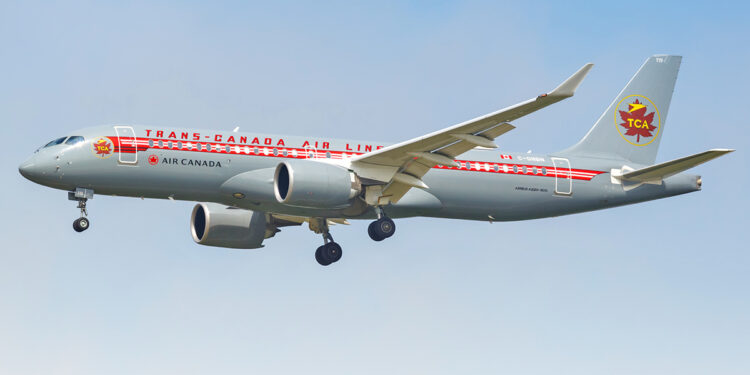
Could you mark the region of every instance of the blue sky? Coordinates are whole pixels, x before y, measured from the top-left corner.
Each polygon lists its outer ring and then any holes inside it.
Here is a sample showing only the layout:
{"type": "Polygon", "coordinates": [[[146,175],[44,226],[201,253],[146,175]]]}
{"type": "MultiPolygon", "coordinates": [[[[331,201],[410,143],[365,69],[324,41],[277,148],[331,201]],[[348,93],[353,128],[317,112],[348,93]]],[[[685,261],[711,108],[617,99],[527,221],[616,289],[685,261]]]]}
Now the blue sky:
{"type": "Polygon", "coordinates": [[[312,373],[341,374],[423,373],[746,374],[750,369],[750,256],[747,250],[748,198],[746,111],[750,78],[747,68],[749,35],[746,3],[627,2],[592,4],[585,2],[333,2],[329,3],[161,2],[4,2],[0,3],[0,122],[6,140],[0,150],[4,185],[0,269],[0,372],[17,374],[312,373]],[[684,56],[658,159],[663,161],[716,147],[737,148],[738,152],[694,169],[705,178],[702,192],[644,204],[553,219],[495,224],[429,219],[399,220],[397,236],[378,244],[368,240],[365,221],[334,229],[336,238],[344,247],[344,259],[333,267],[318,267],[312,256],[320,238],[301,228],[285,229],[258,251],[243,252],[202,247],[192,243],[187,226],[192,203],[97,197],[89,204],[93,227],[81,236],[69,225],[78,213],[64,193],[29,183],[17,173],[17,165],[42,143],[78,128],[114,122],[223,129],[390,141],[408,139],[514,103],[550,89],[586,62],[597,64],[574,98],[517,121],[517,129],[498,140],[504,150],[545,152],[563,149],[581,138],[646,57],[659,52],[684,56]]]}

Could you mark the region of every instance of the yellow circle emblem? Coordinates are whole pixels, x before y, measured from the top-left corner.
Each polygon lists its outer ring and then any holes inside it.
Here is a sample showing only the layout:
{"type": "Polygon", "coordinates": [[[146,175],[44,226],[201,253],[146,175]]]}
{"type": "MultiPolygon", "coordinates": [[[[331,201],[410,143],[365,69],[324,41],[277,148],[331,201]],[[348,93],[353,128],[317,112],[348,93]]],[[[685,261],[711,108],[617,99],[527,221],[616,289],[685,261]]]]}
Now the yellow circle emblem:
{"type": "Polygon", "coordinates": [[[635,146],[645,146],[651,143],[658,137],[661,127],[661,119],[657,108],[653,102],[647,97],[640,95],[629,95],[622,99],[615,108],[614,115],[615,126],[621,137],[629,143],[635,146]]]}
{"type": "Polygon", "coordinates": [[[107,137],[100,137],[95,139],[91,146],[93,146],[92,151],[95,156],[102,159],[106,159],[110,157],[114,152],[114,143],[107,137]]]}

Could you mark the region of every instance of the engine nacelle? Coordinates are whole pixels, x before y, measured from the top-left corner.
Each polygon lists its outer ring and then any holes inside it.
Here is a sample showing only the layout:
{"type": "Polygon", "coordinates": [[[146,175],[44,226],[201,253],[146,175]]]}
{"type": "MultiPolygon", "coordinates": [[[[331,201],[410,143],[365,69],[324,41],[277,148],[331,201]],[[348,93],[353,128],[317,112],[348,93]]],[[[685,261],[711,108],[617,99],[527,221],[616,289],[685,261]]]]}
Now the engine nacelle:
{"type": "Polygon", "coordinates": [[[293,206],[317,208],[335,208],[348,206],[353,198],[361,192],[361,183],[354,173],[342,167],[315,161],[299,161],[295,162],[282,162],[277,166],[274,177],[274,192],[278,202],[293,206]]]}
{"type": "Polygon", "coordinates": [[[265,213],[235,208],[213,203],[198,203],[193,209],[191,217],[191,231],[194,241],[199,244],[209,246],[244,249],[253,249],[263,247],[262,243],[265,238],[272,237],[276,232],[276,228],[268,225],[265,213]]]}

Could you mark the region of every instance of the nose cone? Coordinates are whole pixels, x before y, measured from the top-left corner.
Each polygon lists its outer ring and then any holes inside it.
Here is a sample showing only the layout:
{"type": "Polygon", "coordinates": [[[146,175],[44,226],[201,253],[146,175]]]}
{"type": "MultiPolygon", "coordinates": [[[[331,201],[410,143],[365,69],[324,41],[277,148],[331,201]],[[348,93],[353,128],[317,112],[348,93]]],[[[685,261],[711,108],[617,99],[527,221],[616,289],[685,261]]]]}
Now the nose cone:
{"type": "Polygon", "coordinates": [[[34,182],[39,183],[42,178],[43,178],[44,174],[42,169],[38,163],[36,163],[36,159],[33,155],[32,157],[22,163],[19,167],[19,173],[26,178],[34,182]]]}

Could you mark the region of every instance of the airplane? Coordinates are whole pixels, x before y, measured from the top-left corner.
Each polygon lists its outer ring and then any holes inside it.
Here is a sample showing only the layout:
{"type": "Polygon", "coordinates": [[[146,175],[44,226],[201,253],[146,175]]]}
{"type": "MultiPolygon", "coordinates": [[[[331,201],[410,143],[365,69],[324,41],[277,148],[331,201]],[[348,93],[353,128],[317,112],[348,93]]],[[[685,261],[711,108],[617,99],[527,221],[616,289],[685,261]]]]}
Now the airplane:
{"type": "Polygon", "coordinates": [[[315,250],[315,259],[325,267],[342,259],[342,248],[331,236],[330,227],[354,219],[373,220],[368,227],[368,237],[379,242],[394,235],[396,228],[393,218],[428,217],[494,222],[544,218],[622,206],[701,190],[702,177],[682,172],[735,150],[714,149],[654,165],[682,56],[655,55],[648,58],[579,143],[550,155],[500,151],[494,139],[516,128],[510,122],[572,96],[594,64],[586,64],[552,91],[508,107],[405,142],[387,145],[379,142],[224,131],[128,125],[115,125],[81,129],[47,143],[19,166],[19,173],[36,183],[68,192],[68,199],[77,202],[81,217],[73,222],[74,231],[82,232],[90,227],[86,203],[96,194],[130,197],[196,201],[189,221],[193,240],[200,245],[254,250],[285,227],[304,225],[323,238],[323,244],[315,250]]]}

